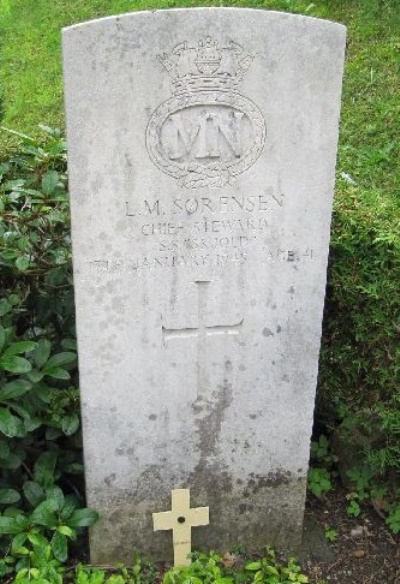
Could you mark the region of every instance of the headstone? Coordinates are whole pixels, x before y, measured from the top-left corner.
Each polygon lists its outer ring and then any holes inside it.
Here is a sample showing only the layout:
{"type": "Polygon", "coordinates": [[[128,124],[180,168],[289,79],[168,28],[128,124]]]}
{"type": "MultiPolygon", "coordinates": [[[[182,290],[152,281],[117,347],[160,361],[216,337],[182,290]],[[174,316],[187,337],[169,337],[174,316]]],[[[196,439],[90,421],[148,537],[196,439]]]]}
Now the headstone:
{"type": "Polygon", "coordinates": [[[240,542],[253,549],[267,544],[295,546],[301,536],[325,287],[345,36],[344,26],[311,18],[251,9],[204,8],[125,14],[64,29],[64,59],[75,288],[87,495],[87,503],[98,510],[102,520],[90,531],[92,562],[101,563],[130,562],[135,550],[155,559],[172,558],[172,531],[153,531],[152,513],[169,510],[171,489],[191,489],[191,507],[210,507],[210,524],[192,530],[193,547],[226,551],[240,542]]]}

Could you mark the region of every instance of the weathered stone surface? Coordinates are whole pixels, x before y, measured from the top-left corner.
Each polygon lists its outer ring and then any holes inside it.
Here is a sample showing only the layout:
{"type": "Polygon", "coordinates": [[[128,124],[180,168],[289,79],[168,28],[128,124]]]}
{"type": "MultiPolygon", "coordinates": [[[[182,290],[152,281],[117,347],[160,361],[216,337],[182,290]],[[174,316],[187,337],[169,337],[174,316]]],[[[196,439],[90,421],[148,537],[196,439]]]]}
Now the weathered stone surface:
{"type": "Polygon", "coordinates": [[[131,561],[134,548],[157,559],[172,557],[171,533],[152,531],[151,513],[170,509],[170,490],[190,487],[192,506],[210,506],[210,525],[193,529],[195,546],[226,550],[240,542],[256,548],[267,543],[290,546],[300,541],[325,286],[345,34],[343,26],[304,17],[257,10],[203,8],[126,14],[64,29],[64,58],[76,301],[88,505],[98,509],[103,519],[90,532],[93,562],[131,561]]]}

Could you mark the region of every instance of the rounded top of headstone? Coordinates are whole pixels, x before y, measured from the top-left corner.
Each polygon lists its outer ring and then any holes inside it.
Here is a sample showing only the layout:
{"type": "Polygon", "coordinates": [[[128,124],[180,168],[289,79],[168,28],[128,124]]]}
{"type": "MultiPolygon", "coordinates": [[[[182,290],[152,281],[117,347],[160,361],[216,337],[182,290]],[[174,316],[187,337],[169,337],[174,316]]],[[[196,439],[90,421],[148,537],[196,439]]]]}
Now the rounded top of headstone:
{"type": "Polygon", "coordinates": [[[253,18],[258,21],[261,18],[271,22],[281,21],[289,23],[300,22],[307,26],[333,27],[344,34],[346,33],[346,26],[342,24],[319,18],[309,16],[276,11],[259,8],[225,7],[195,7],[191,8],[177,8],[154,10],[137,11],[113,15],[91,20],[84,22],[71,25],[63,28],[63,34],[68,34],[74,31],[89,27],[100,26],[108,26],[113,23],[117,25],[133,21],[136,25],[140,19],[144,22],[149,19],[155,20],[161,18],[167,20],[171,18],[184,20],[191,19],[195,16],[196,19],[209,18],[215,19],[219,15],[222,17],[244,18],[249,19],[253,18]]]}

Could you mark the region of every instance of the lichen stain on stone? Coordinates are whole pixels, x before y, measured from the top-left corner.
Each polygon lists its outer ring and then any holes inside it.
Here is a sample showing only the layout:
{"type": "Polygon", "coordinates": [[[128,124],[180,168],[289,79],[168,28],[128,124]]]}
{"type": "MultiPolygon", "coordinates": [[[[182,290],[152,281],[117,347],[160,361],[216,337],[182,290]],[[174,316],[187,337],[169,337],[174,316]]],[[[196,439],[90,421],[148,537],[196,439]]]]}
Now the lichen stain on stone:
{"type": "Polygon", "coordinates": [[[277,488],[283,485],[287,485],[291,483],[296,477],[293,477],[291,472],[282,470],[278,470],[271,472],[264,476],[262,475],[258,475],[254,473],[250,473],[250,478],[247,483],[246,488],[242,495],[248,498],[250,490],[252,494],[258,493],[261,489],[266,488],[277,488]]]}
{"type": "Polygon", "coordinates": [[[131,447],[126,445],[126,443],[123,443],[119,446],[121,447],[116,448],[114,452],[116,456],[132,456],[134,453],[134,448],[131,447]]]}
{"type": "Polygon", "coordinates": [[[231,372],[233,368],[232,362],[228,359],[225,362],[225,368],[227,372],[231,372]]]}
{"type": "Polygon", "coordinates": [[[113,473],[106,477],[105,476],[104,483],[109,487],[111,487],[112,483],[114,482],[116,478],[116,475],[117,474],[113,473]]]}
{"type": "Polygon", "coordinates": [[[140,476],[137,481],[136,488],[132,497],[132,502],[143,500],[148,500],[157,499],[161,500],[165,495],[165,487],[159,466],[155,465],[149,465],[146,469],[140,476]]]}
{"type": "Polygon", "coordinates": [[[217,460],[219,439],[225,412],[229,407],[232,401],[232,386],[226,377],[222,384],[215,390],[208,401],[198,400],[192,405],[197,429],[199,460],[196,466],[188,478],[185,487],[193,488],[204,501],[212,495],[215,506],[223,505],[224,496],[233,490],[233,482],[231,476],[226,472],[217,460]]]}
{"type": "Polygon", "coordinates": [[[218,439],[220,434],[225,411],[229,408],[232,400],[232,386],[227,379],[224,379],[223,384],[219,386],[217,390],[212,393],[211,399],[204,403],[199,403],[199,400],[193,404],[192,409],[195,415],[201,413],[204,415],[197,417],[195,422],[197,427],[198,441],[198,446],[200,454],[200,463],[204,465],[210,457],[217,454],[218,439]]]}
{"type": "Polygon", "coordinates": [[[266,337],[273,336],[274,334],[269,328],[265,327],[262,332],[262,334],[266,337]]]}
{"type": "MultiPolygon", "coordinates": [[[[110,501],[110,505],[102,508],[103,514],[95,529],[90,531],[91,551],[95,550],[92,559],[96,564],[108,564],[115,563],[116,557],[120,562],[128,563],[136,551],[143,555],[149,555],[165,559],[172,560],[172,547],[168,531],[156,535],[153,531],[152,516],[150,511],[146,509],[148,503],[133,501],[132,495],[126,494],[123,496],[119,496],[117,500],[110,501]],[[139,547],[137,534],[141,532],[142,540],[139,547]]],[[[165,497],[154,502],[153,508],[157,510],[164,508],[168,509],[168,501],[165,497]]]]}
{"type": "Polygon", "coordinates": [[[250,504],[244,503],[240,503],[238,508],[240,516],[246,513],[247,512],[252,512],[254,508],[254,506],[250,504]]]}

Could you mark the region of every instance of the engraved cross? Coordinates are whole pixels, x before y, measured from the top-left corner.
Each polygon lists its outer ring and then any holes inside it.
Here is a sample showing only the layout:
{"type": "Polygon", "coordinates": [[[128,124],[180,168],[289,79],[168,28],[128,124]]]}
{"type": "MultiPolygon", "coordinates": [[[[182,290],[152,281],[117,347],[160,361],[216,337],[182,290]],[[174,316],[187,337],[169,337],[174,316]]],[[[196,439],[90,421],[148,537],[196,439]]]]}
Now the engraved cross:
{"type": "Polygon", "coordinates": [[[189,328],[180,328],[172,329],[162,326],[163,341],[165,345],[170,340],[178,338],[187,338],[196,337],[198,350],[197,370],[198,384],[198,399],[206,388],[208,384],[208,380],[207,371],[208,367],[206,351],[207,351],[207,337],[221,335],[239,335],[244,319],[237,323],[230,325],[207,325],[208,287],[211,281],[199,281],[194,282],[198,287],[198,326],[189,328]]]}

